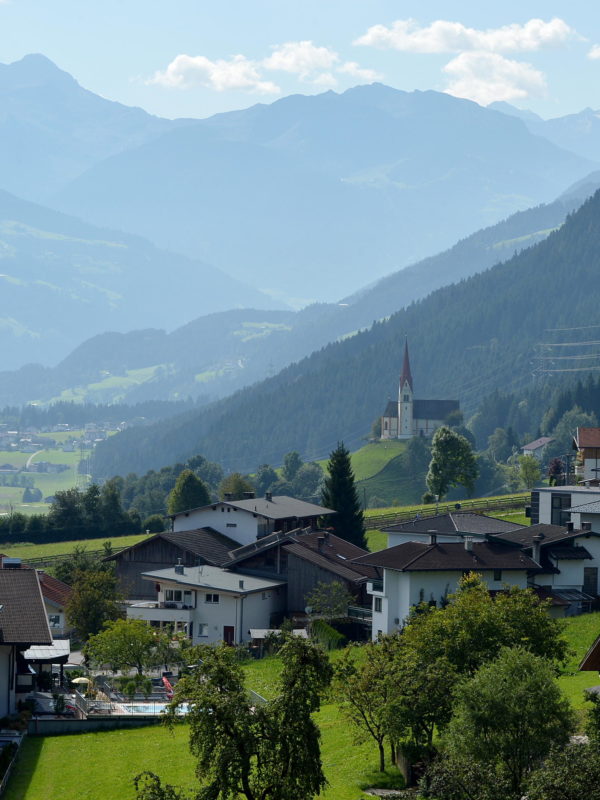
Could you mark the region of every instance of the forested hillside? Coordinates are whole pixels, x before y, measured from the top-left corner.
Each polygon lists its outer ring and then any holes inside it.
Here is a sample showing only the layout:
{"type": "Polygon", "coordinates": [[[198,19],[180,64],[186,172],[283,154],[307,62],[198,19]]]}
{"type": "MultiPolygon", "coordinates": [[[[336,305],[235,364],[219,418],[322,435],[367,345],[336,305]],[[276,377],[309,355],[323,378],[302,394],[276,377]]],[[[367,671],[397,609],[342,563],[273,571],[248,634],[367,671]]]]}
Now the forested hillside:
{"type": "Polygon", "coordinates": [[[296,448],[308,459],[323,455],[340,439],[353,446],[367,433],[374,418],[381,414],[387,397],[395,395],[404,334],[410,337],[414,382],[417,397],[460,398],[464,410],[473,413],[482,397],[498,387],[508,390],[526,386],[532,379],[534,348],[549,329],[597,320],[598,312],[595,288],[600,268],[600,193],[596,194],[545,240],[488,271],[438,291],[358,335],[329,346],[265,381],[241,392],[208,409],[144,429],[130,430],[99,447],[96,462],[97,477],[161,466],[200,453],[230,469],[250,469],[260,462],[278,463],[284,453],[296,448]]]}

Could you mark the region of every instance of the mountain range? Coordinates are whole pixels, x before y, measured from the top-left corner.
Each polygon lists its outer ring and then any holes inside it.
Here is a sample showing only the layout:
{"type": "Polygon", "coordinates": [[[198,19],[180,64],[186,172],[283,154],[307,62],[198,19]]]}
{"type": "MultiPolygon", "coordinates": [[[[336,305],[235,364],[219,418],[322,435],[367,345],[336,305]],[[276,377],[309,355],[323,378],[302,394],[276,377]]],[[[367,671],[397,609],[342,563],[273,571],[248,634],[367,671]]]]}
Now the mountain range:
{"type": "Polygon", "coordinates": [[[47,403],[57,398],[100,403],[177,399],[191,397],[222,397],[270,375],[334,340],[349,336],[421,298],[438,288],[484,270],[543,239],[564,222],[565,217],[600,185],[599,174],[570,189],[554,202],[511,215],[507,220],[473,234],[446,251],[395,273],[335,304],[316,304],[299,311],[236,310],[219,312],[200,317],[168,333],[164,330],[149,328],[123,333],[102,333],[84,342],[54,368],[31,365],[15,371],[0,373],[0,404],[47,403]]]}
{"type": "MultiPolygon", "coordinates": [[[[100,479],[116,473],[143,472],[200,453],[210,459],[218,459],[227,469],[254,470],[261,463],[281,463],[283,454],[295,449],[307,458],[324,457],[339,439],[352,447],[368,434],[372,423],[382,412],[387,398],[396,395],[404,336],[409,334],[415,392],[420,397],[458,398],[467,416],[474,412],[484,396],[499,388],[505,391],[530,386],[541,343],[548,341],[549,329],[572,329],[574,324],[593,325],[597,317],[597,279],[600,269],[600,191],[545,239],[488,270],[441,289],[354,336],[329,345],[268,379],[209,406],[146,428],[132,428],[96,448],[94,471],[100,479]]],[[[587,363],[578,362],[579,368],[597,368],[595,351],[589,351],[587,363]]]]}

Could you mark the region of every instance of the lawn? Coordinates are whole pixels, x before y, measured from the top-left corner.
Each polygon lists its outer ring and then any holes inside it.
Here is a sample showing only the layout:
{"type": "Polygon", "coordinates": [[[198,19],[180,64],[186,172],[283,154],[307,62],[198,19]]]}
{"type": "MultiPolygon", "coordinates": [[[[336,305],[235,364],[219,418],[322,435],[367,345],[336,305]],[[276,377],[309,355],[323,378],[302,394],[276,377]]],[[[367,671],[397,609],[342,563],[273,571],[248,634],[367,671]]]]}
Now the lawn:
{"type": "MultiPolygon", "coordinates": [[[[395,440],[391,440],[386,442],[372,442],[364,446],[351,454],[351,462],[356,481],[362,481],[380,472],[387,464],[392,459],[404,452],[407,442],[395,440]]],[[[318,462],[326,471],[328,461],[326,458],[318,462]]]]}
{"type": "Polygon", "coordinates": [[[25,561],[29,558],[40,558],[48,556],[67,554],[73,552],[76,547],[84,547],[89,551],[102,549],[103,543],[110,540],[114,547],[128,547],[148,537],[146,533],[123,536],[58,542],[43,544],[26,543],[2,544],[2,552],[13,557],[19,557],[25,561]]]}
{"type": "MultiPolygon", "coordinates": [[[[145,769],[157,772],[165,781],[188,786],[193,783],[194,762],[188,751],[188,726],[182,723],[171,733],[161,726],[130,730],[39,738],[30,737],[25,742],[22,756],[10,781],[5,800],[107,800],[134,800],[132,780],[134,775],[145,769]]],[[[324,795],[325,800],[357,800],[366,797],[360,789],[380,778],[376,773],[377,755],[375,746],[369,742],[357,745],[353,741],[353,732],[334,704],[325,704],[317,716],[322,735],[321,747],[324,770],[330,784],[324,795]]],[[[272,698],[276,692],[280,663],[275,657],[258,662],[250,662],[245,666],[248,686],[267,698],[272,698]]]]}
{"type": "MultiPolygon", "coordinates": [[[[430,513],[435,510],[435,506],[431,505],[415,504],[392,506],[379,508],[367,509],[364,513],[367,518],[381,515],[405,512],[426,512],[430,513]]],[[[484,500],[488,501],[505,499],[506,495],[500,495],[487,498],[475,498],[459,501],[463,510],[469,510],[470,506],[469,504],[475,500],[484,500]]],[[[510,497],[518,497],[527,502],[530,498],[530,492],[523,492],[521,493],[511,494],[510,497]]],[[[512,513],[508,514],[503,512],[495,514],[492,510],[489,512],[484,512],[492,516],[504,517],[512,521],[512,513]]],[[[439,505],[443,508],[443,513],[446,513],[446,505],[454,506],[454,501],[445,501],[439,505]]],[[[515,512],[518,513],[522,515],[522,512],[515,512]]],[[[528,519],[527,524],[530,524],[528,519]]]]}

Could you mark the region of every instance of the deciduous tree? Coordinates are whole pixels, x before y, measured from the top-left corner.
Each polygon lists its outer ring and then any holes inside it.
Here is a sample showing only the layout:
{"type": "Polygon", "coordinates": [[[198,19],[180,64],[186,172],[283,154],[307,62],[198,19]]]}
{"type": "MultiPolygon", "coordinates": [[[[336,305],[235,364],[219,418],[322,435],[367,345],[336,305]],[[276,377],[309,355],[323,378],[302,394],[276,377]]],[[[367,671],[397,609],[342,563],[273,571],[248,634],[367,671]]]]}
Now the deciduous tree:
{"type": "Polygon", "coordinates": [[[118,594],[116,586],[116,579],[112,571],[104,570],[88,570],[76,574],[72,593],[66,608],[66,614],[68,622],[77,632],[81,640],[85,641],[92,635],[99,633],[106,622],[118,619],[123,616],[122,598],[118,594]]]}
{"type": "Polygon", "coordinates": [[[477,476],[477,466],[476,459],[470,444],[464,437],[456,433],[447,427],[441,426],[435,433],[432,440],[431,454],[432,456],[426,480],[428,488],[434,495],[438,495],[441,500],[452,486],[463,485],[468,492],[472,492],[477,476]]]}
{"type": "Polygon", "coordinates": [[[318,583],[310,594],[306,598],[306,604],[312,608],[312,614],[318,615],[329,621],[346,618],[348,613],[348,606],[352,603],[354,599],[344,584],[339,581],[333,581],[331,582],[322,582],[318,583]]]}
{"type": "Polygon", "coordinates": [[[182,471],[178,477],[174,487],[168,497],[167,504],[167,509],[169,514],[174,514],[178,512],[200,507],[210,503],[210,496],[207,488],[203,481],[194,474],[191,470],[187,469],[182,471]]]}
{"type": "Polygon", "coordinates": [[[140,676],[147,669],[166,663],[177,663],[180,659],[180,651],[171,646],[171,638],[167,633],[153,629],[146,621],[135,619],[119,619],[105,622],[103,630],[89,638],[84,650],[87,657],[98,664],[109,664],[113,670],[127,671],[134,668],[140,676]]]}
{"type": "Polygon", "coordinates": [[[533,488],[539,483],[541,475],[540,465],[538,459],[534,456],[530,454],[525,455],[521,455],[518,460],[521,480],[525,487],[529,490],[533,488]]]}

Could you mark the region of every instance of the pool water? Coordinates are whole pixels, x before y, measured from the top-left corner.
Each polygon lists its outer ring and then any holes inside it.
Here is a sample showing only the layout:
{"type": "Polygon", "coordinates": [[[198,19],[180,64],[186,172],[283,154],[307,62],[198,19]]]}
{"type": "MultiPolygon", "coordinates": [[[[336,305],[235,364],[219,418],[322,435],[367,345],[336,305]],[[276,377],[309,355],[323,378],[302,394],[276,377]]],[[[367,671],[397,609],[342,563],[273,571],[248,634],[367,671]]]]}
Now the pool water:
{"type": "MultiPolygon", "coordinates": [[[[137,702],[133,703],[123,703],[122,705],[125,713],[136,714],[157,714],[164,713],[168,705],[167,703],[155,702],[137,702]]],[[[182,714],[188,713],[189,708],[187,703],[183,703],[178,709],[177,713],[182,714]]]]}

